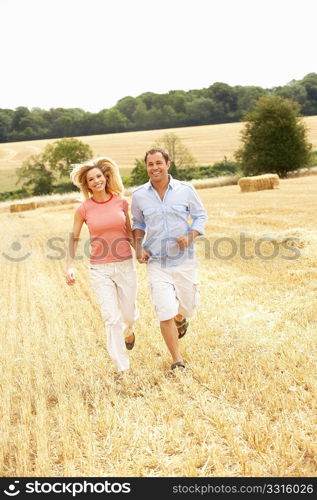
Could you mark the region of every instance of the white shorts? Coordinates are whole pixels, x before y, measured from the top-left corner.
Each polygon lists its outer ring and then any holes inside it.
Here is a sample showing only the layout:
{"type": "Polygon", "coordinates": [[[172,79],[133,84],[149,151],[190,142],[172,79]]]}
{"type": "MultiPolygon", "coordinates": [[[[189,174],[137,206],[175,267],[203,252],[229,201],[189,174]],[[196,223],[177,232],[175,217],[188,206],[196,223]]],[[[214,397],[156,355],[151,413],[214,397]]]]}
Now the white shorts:
{"type": "Polygon", "coordinates": [[[198,303],[199,294],[198,290],[197,269],[197,262],[193,259],[188,259],[178,265],[173,267],[162,267],[160,262],[151,262],[147,264],[147,268],[150,290],[153,304],[159,320],[162,321],[170,319],[179,314],[185,317],[192,316],[198,303]]]}

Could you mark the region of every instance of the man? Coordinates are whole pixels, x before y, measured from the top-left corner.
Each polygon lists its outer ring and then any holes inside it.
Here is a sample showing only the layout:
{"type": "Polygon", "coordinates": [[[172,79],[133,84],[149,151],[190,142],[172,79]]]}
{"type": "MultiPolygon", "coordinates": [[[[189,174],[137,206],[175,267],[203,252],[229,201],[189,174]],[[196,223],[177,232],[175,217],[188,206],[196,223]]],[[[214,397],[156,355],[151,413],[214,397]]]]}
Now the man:
{"type": "Polygon", "coordinates": [[[138,188],[133,192],[131,209],[133,221],[133,235],[136,246],[136,256],[139,263],[146,263],[152,299],[160,324],[162,334],[173,361],[171,369],[185,369],[185,364],[179,349],[178,339],[185,335],[188,327],[187,317],[192,316],[196,306],[198,297],[196,273],[197,264],[194,258],[193,240],[204,231],[204,224],[207,218],[205,210],[193,187],[189,184],[173,179],[168,172],[170,165],[168,153],[164,149],[158,148],[152,148],[145,154],[145,160],[149,181],[138,188]],[[191,226],[188,221],[190,216],[192,220],[191,226]],[[146,232],[146,241],[142,243],[146,232]]]}

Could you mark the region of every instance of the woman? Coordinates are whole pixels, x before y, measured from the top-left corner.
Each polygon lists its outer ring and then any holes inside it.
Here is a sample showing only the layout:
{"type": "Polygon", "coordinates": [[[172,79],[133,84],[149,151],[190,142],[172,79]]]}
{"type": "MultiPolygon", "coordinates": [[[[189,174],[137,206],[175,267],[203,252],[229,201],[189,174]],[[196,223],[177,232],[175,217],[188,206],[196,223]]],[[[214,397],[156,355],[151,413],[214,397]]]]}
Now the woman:
{"type": "Polygon", "coordinates": [[[66,283],[72,286],[75,282],[75,276],[72,264],[76,251],[82,226],[85,221],[89,229],[91,250],[90,261],[90,275],[91,283],[99,303],[107,334],[107,349],[118,371],[116,380],[121,380],[125,371],[129,370],[129,359],[126,349],[132,350],[135,342],[133,327],[134,322],[137,318],[136,299],[136,274],[133,263],[131,250],[132,242],[132,235],[127,201],[120,196],[123,192],[123,187],[118,168],[114,161],[107,157],[103,157],[84,164],[74,165],[71,174],[71,181],[80,188],[86,200],[77,209],[74,217],[73,230],[70,238],[67,264],[66,283]]]}

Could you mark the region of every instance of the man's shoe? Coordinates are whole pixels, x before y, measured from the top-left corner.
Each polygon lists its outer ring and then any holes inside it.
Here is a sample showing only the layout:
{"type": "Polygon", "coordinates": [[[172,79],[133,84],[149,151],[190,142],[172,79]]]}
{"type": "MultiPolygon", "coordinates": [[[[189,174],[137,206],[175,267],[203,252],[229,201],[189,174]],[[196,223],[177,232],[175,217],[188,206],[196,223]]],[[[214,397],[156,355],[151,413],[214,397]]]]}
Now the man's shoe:
{"type": "Polygon", "coordinates": [[[178,369],[176,370],[180,370],[182,371],[186,369],[185,363],[183,362],[176,362],[171,365],[171,369],[172,371],[178,369]]]}
{"type": "Polygon", "coordinates": [[[178,332],[178,337],[179,339],[183,337],[186,334],[189,324],[185,317],[180,321],[179,321],[174,318],[174,321],[176,325],[178,332]]]}

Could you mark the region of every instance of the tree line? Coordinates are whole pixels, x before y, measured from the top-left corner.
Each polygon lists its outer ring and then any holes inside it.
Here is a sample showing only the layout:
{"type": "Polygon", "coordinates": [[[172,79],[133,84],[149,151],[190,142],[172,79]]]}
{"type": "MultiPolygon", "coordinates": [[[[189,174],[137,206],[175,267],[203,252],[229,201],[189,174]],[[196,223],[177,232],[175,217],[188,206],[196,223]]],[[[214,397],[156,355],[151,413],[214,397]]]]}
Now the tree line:
{"type": "Polygon", "coordinates": [[[267,95],[274,95],[291,100],[298,103],[302,116],[317,115],[317,73],[309,73],[301,80],[293,80],[286,85],[267,89],[256,86],[231,86],[225,83],[217,82],[206,88],[188,91],[172,90],[164,94],[158,94],[151,92],[146,92],[136,97],[127,96],[119,100],[114,107],[95,113],[85,111],[79,108],[52,108],[48,110],[37,108],[29,109],[23,106],[19,107],[14,110],[6,109],[0,109],[0,142],[7,142],[51,138],[59,138],[114,133],[129,131],[157,129],[234,122],[244,119],[245,114],[251,110],[258,99],[267,95]]]}

